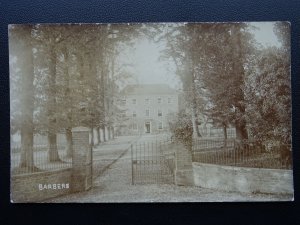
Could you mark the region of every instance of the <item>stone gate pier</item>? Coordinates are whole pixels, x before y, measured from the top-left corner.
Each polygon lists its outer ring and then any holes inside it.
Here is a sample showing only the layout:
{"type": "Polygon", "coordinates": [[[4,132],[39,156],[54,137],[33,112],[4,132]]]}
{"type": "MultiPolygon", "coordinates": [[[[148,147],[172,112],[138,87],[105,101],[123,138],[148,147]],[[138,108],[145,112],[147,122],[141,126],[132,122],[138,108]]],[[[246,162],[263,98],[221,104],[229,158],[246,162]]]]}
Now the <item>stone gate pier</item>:
{"type": "Polygon", "coordinates": [[[71,188],[72,192],[76,192],[89,190],[92,186],[92,148],[89,142],[89,137],[90,129],[85,127],[77,127],[72,129],[72,133],[73,157],[72,165],[71,188]]]}
{"type": "Polygon", "coordinates": [[[176,154],[175,163],[175,183],[176,185],[189,186],[194,186],[193,166],[192,165],[192,153],[190,149],[180,141],[175,141],[174,145],[174,149],[176,154]]]}

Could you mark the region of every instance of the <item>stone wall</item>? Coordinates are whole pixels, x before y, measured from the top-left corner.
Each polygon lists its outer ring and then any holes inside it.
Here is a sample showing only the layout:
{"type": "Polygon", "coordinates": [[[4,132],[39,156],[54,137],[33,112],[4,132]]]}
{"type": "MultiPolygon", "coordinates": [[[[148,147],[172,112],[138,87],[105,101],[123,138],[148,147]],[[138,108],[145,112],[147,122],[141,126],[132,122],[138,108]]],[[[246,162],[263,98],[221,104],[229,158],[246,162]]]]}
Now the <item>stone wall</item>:
{"type": "Polygon", "coordinates": [[[72,129],[72,141],[73,145],[72,160],[72,168],[54,170],[42,172],[27,174],[16,175],[11,177],[11,202],[36,202],[70,193],[89,190],[92,186],[92,150],[89,139],[91,131],[89,128],[83,127],[77,127],[72,129]]]}
{"type": "Polygon", "coordinates": [[[28,174],[16,175],[11,177],[11,202],[15,203],[24,202],[38,202],[47,199],[70,193],[71,188],[70,185],[72,168],[67,168],[69,169],[64,169],[51,171],[28,174]]]}
{"type": "Polygon", "coordinates": [[[267,169],[253,168],[248,168],[225,166],[206,164],[194,162],[193,164],[194,178],[195,185],[201,187],[221,190],[242,192],[249,193],[260,193],[283,194],[293,194],[293,175],[292,170],[267,169]]]}

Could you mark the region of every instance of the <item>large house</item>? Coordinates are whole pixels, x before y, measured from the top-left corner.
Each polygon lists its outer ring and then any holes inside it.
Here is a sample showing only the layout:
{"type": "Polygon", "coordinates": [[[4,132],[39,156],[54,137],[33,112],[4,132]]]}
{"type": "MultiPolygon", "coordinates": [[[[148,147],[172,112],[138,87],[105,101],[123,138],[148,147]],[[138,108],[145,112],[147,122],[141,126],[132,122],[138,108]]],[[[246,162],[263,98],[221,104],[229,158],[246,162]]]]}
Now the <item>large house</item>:
{"type": "Polygon", "coordinates": [[[150,134],[154,134],[168,131],[168,116],[173,113],[178,113],[178,95],[177,91],[171,88],[165,84],[141,84],[139,85],[129,85],[124,88],[122,92],[121,107],[123,109],[124,115],[123,113],[124,122],[122,127],[119,127],[118,131],[119,135],[131,135],[150,134]]]}

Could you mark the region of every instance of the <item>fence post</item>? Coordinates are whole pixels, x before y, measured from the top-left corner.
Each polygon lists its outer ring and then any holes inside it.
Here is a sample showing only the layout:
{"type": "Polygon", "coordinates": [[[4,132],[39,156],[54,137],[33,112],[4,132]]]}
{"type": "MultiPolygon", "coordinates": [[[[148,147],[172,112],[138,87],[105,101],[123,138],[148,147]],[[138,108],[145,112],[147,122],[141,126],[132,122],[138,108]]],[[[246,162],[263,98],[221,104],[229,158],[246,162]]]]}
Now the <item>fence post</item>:
{"type": "Polygon", "coordinates": [[[73,192],[76,192],[88,190],[92,187],[92,148],[89,142],[89,137],[90,129],[85,127],[77,127],[72,129],[73,156],[72,165],[71,188],[73,192]]]}
{"type": "Polygon", "coordinates": [[[173,177],[174,181],[174,184],[176,184],[176,178],[177,164],[177,155],[175,150],[174,155],[174,166],[173,173],[174,179],[173,177]]]}
{"type": "Polygon", "coordinates": [[[234,143],[233,157],[233,165],[236,166],[236,154],[238,147],[237,142],[236,144],[236,139],[234,143]]]}
{"type": "Polygon", "coordinates": [[[131,166],[132,172],[131,170],[132,174],[132,185],[134,185],[134,175],[133,160],[133,146],[132,143],[130,149],[131,147],[131,166]]]}

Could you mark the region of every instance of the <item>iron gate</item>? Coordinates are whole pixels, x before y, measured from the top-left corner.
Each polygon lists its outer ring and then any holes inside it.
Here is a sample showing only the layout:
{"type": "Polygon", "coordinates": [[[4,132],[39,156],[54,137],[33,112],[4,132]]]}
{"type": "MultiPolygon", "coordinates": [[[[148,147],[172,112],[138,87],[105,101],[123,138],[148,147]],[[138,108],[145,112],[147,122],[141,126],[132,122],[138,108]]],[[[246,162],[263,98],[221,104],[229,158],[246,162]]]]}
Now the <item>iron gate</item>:
{"type": "Polygon", "coordinates": [[[172,144],[170,140],[165,141],[151,142],[138,143],[131,146],[131,157],[132,179],[132,184],[170,184],[174,183],[175,169],[175,153],[172,149],[172,144]]]}

